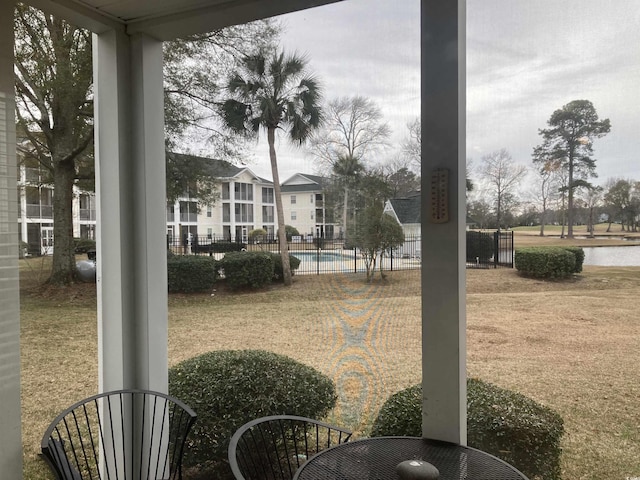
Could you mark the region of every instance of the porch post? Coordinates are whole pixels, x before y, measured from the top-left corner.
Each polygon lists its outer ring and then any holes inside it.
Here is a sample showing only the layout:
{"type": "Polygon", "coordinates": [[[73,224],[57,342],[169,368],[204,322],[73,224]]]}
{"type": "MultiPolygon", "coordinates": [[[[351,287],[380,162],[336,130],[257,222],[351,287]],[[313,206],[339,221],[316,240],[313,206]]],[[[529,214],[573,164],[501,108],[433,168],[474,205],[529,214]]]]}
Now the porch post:
{"type": "Polygon", "coordinates": [[[0,436],[2,443],[0,450],[0,470],[2,478],[22,479],[21,411],[20,396],[20,360],[19,337],[20,329],[19,310],[18,253],[18,222],[16,145],[13,55],[14,39],[14,1],[0,2],[0,359],[0,436]]]}
{"type": "Polygon", "coordinates": [[[421,106],[422,150],[422,295],[423,420],[422,427],[423,436],[466,445],[466,350],[465,221],[466,217],[465,192],[465,0],[422,0],[421,20],[422,98],[421,106]]]}
{"type": "Polygon", "coordinates": [[[123,388],[146,388],[166,392],[168,388],[167,372],[168,364],[168,325],[166,253],[166,208],[162,58],[162,43],[142,34],[130,37],[116,30],[94,35],[94,68],[96,95],[96,154],[98,303],[99,385],[101,391],[123,388]]]}

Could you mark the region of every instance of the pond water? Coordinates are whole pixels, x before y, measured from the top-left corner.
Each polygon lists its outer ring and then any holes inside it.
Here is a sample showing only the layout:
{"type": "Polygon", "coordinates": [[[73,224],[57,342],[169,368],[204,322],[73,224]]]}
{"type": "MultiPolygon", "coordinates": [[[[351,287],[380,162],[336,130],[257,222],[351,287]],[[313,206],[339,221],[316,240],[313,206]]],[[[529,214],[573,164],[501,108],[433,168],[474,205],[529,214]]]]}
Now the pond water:
{"type": "Polygon", "coordinates": [[[583,247],[585,255],[584,265],[607,266],[640,266],[640,245],[636,246],[591,247],[583,247]]]}

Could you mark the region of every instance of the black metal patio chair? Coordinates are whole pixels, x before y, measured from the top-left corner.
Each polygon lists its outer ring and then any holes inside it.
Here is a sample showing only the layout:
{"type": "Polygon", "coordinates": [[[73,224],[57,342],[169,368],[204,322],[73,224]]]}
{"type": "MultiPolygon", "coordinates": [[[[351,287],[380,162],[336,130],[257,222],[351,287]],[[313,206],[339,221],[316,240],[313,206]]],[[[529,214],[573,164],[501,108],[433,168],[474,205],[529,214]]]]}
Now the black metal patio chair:
{"type": "Polygon", "coordinates": [[[349,441],[352,435],[350,431],[309,418],[287,415],[275,415],[256,419],[245,424],[236,431],[230,441],[228,455],[230,466],[236,480],[291,480],[297,469],[316,453],[332,446],[349,441]]]}
{"type": "Polygon", "coordinates": [[[59,480],[142,480],[163,479],[180,480],[182,476],[182,459],[188,434],[196,418],[194,411],[179,400],[159,392],[144,390],[119,390],[98,394],[80,401],[66,409],[56,417],[47,429],[41,443],[42,454],[59,480]]]}

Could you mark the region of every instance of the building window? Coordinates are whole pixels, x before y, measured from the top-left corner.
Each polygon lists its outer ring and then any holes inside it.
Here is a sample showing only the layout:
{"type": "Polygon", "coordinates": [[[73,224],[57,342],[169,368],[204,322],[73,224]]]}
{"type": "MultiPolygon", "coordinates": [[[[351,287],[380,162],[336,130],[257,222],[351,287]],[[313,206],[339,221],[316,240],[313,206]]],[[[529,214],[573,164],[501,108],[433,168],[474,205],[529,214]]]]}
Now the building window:
{"type": "Polygon", "coordinates": [[[241,183],[238,182],[234,184],[234,192],[236,200],[253,201],[253,184],[241,183]]]}
{"type": "Polygon", "coordinates": [[[222,199],[225,200],[229,200],[230,198],[230,184],[227,182],[222,184],[222,199]]]}
{"type": "Polygon", "coordinates": [[[179,202],[180,212],[180,222],[197,222],[197,214],[198,210],[197,206],[197,202],[181,201],[179,202]]]}
{"type": "Polygon", "coordinates": [[[230,204],[228,203],[223,203],[223,222],[230,222],[230,204]]]}
{"type": "Polygon", "coordinates": [[[310,219],[313,220],[314,218],[314,214],[312,211],[310,214],[310,219]]]}
{"type": "Polygon", "coordinates": [[[291,214],[291,220],[295,220],[297,219],[297,215],[295,211],[292,211],[291,214]]]}
{"type": "Polygon", "coordinates": [[[272,206],[263,206],[262,209],[263,222],[266,223],[273,223],[274,221],[274,207],[272,206]]]}
{"type": "Polygon", "coordinates": [[[291,195],[291,204],[293,204],[291,205],[296,204],[296,197],[295,195],[291,195]]]}
{"type": "Polygon", "coordinates": [[[249,204],[235,204],[235,221],[239,223],[244,223],[253,222],[253,205],[249,204]]]}
{"type": "Polygon", "coordinates": [[[206,214],[208,218],[211,218],[212,216],[212,208],[211,206],[207,206],[207,214],[206,214]]]}
{"type": "Polygon", "coordinates": [[[270,204],[274,203],[274,189],[272,188],[266,187],[262,187],[262,203],[270,203],[270,204]]]}
{"type": "MultiPolygon", "coordinates": [[[[94,202],[93,196],[86,194],[79,194],[79,214],[80,220],[89,221],[95,221],[96,219],[95,200],[94,202]]],[[[91,238],[89,237],[82,237],[85,238],[91,238]]]]}
{"type": "Polygon", "coordinates": [[[310,203],[313,204],[314,202],[314,196],[312,193],[310,196],[310,203]]]}
{"type": "Polygon", "coordinates": [[[211,239],[212,238],[213,230],[212,228],[207,228],[207,235],[208,239],[211,239]]]}

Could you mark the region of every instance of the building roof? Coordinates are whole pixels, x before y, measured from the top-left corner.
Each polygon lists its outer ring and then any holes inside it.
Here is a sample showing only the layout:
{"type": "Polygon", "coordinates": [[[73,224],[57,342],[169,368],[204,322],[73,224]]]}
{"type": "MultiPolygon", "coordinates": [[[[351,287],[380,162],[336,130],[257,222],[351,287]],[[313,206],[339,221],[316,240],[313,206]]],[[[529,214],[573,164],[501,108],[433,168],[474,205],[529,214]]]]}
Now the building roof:
{"type": "Polygon", "coordinates": [[[299,173],[297,173],[281,184],[281,190],[283,193],[304,192],[319,191],[323,190],[324,186],[328,180],[327,178],[315,175],[299,173]]]}
{"type": "MultiPolygon", "coordinates": [[[[421,195],[419,191],[409,195],[405,198],[400,198],[390,199],[389,202],[397,218],[401,225],[410,224],[419,224],[421,221],[420,211],[421,213],[421,195]]],[[[470,216],[466,216],[466,225],[473,225],[478,223],[470,216]]]]}
{"type": "Polygon", "coordinates": [[[421,220],[421,197],[420,192],[418,192],[405,198],[398,198],[390,199],[389,201],[395,213],[400,224],[419,224],[421,220]]]}
{"type": "Polygon", "coordinates": [[[204,162],[208,165],[208,169],[211,176],[220,179],[232,179],[241,175],[242,173],[247,172],[261,183],[272,184],[272,181],[258,176],[252,170],[245,166],[236,166],[227,161],[193,155],[176,153],[174,152],[167,152],[167,156],[171,156],[184,159],[187,161],[191,159],[204,162]]]}

